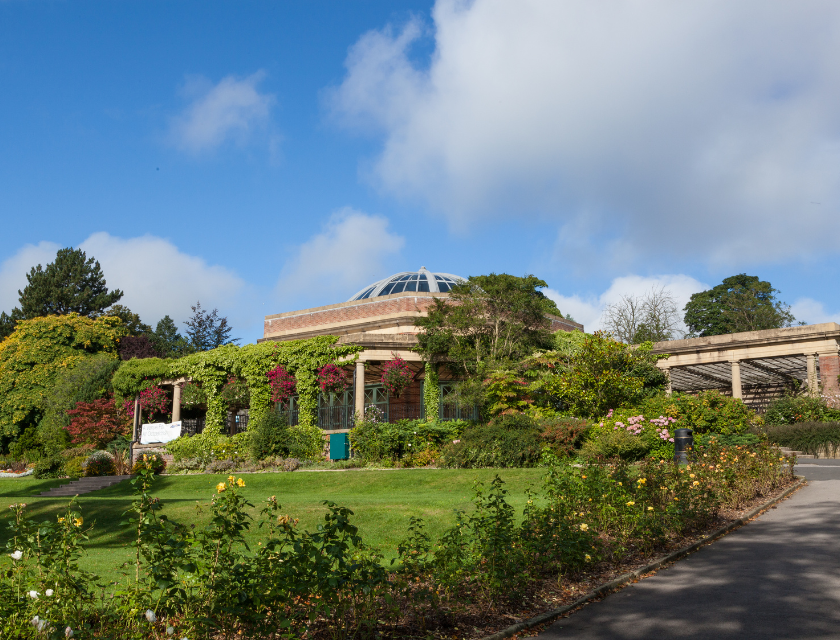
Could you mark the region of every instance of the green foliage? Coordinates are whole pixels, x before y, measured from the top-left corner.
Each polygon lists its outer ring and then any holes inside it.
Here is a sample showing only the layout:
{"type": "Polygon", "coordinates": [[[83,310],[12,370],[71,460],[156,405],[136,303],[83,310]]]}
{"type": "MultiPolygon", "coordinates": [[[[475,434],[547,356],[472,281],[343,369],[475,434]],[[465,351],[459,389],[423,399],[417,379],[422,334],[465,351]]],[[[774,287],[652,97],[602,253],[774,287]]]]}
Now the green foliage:
{"type": "Polygon", "coordinates": [[[58,478],[64,476],[64,458],[58,453],[43,458],[36,463],[33,475],[38,479],[58,478]]]}
{"type": "Polygon", "coordinates": [[[250,454],[252,459],[256,461],[273,456],[286,456],[288,452],[288,427],[285,415],[277,412],[259,414],[254,421],[249,423],[250,441],[250,454]]]}
{"type": "Polygon", "coordinates": [[[498,370],[490,373],[483,381],[485,401],[487,408],[487,415],[494,417],[506,412],[523,412],[530,408],[533,402],[529,394],[528,384],[523,377],[511,370],[498,370]]]}
{"type": "Polygon", "coordinates": [[[786,395],[771,402],[768,406],[764,416],[765,423],[769,425],[778,425],[808,422],[824,422],[840,420],[840,409],[829,407],[824,398],[805,395],[786,395]]]}
{"type": "Polygon", "coordinates": [[[607,460],[613,458],[618,458],[628,461],[635,461],[641,459],[651,451],[651,443],[648,439],[637,436],[623,429],[616,430],[607,430],[600,432],[582,446],[580,453],[582,458],[590,460],[607,460]]]}
{"type": "Polygon", "coordinates": [[[350,431],[350,439],[353,450],[366,463],[376,463],[386,461],[392,463],[400,461],[410,463],[424,452],[429,452],[432,456],[420,456],[426,464],[436,458],[438,451],[460,435],[468,424],[463,421],[445,421],[427,422],[420,420],[401,420],[394,423],[377,422],[372,420],[358,420],[355,427],[350,431]]]}
{"type": "Polygon", "coordinates": [[[142,391],[157,386],[161,381],[173,375],[172,361],[158,358],[146,358],[140,359],[136,358],[121,362],[118,369],[112,377],[111,383],[119,402],[129,399],[132,399],[142,391]]]}
{"type": "Polygon", "coordinates": [[[652,345],[648,344],[633,347],[614,340],[600,332],[590,335],[586,334],[582,341],[575,345],[574,350],[568,360],[555,364],[543,357],[534,361],[534,366],[538,368],[544,367],[542,380],[536,380],[543,404],[553,405],[560,411],[579,417],[593,417],[603,415],[610,409],[629,405],[638,402],[664,384],[665,377],[656,370],[655,363],[659,357],[651,353],[652,345]]]}
{"type": "Polygon", "coordinates": [[[425,374],[423,386],[423,399],[426,410],[427,419],[435,422],[438,418],[440,402],[440,381],[436,364],[427,361],[424,366],[425,370],[425,374]]]}
{"type": "Polygon", "coordinates": [[[232,330],[226,317],[219,317],[217,308],[210,312],[203,309],[198,301],[195,306],[191,307],[193,314],[185,324],[187,325],[186,338],[191,351],[208,351],[224,345],[235,344],[239,339],[230,337],[232,330]]]}
{"type": "Polygon", "coordinates": [[[669,396],[663,395],[653,396],[638,405],[638,410],[649,419],[660,415],[678,418],[671,428],[691,428],[695,435],[710,433],[725,435],[737,435],[745,433],[757,422],[757,414],[740,400],[725,395],[715,390],[704,390],[695,395],[678,393],[669,396]]]}
{"type": "Polygon", "coordinates": [[[540,462],[543,444],[541,440],[539,426],[530,418],[522,414],[512,414],[498,417],[486,425],[479,425],[466,429],[459,438],[447,445],[441,452],[440,466],[452,468],[476,468],[489,467],[500,468],[537,466],[540,462]]]}
{"type": "Polygon", "coordinates": [[[21,321],[13,334],[0,343],[0,436],[7,442],[15,437],[27,426],[35,426],[45,414],[44,399],[54,386],[59,374],[74,368],[91,355],[103,354],[116,359],[118,340],[127,332],[118,319],[107,317],[93,319],[73,314],[63,316],[50,316],[21,321]]]}
{"type": "Polygon", "coordinates": [[[794,424],[768,425],[756,428],[754,431],[761,436],[765,437],[771,442],[806,454],[827,457],[837,457],[840,452],[840,421],[824,422],[808,421],[794,424]]]}
{"type": "Polygon", "coordinates": [[[302,460],[315,460],[323,458],[324,454],[325,444],[324,435],[320,428],[314,425],[299,424],[288,427],[288,448],[290,457],[302,460]]]}
{"type": "Polygon", "coordinates": [[[142,477],[145,473],[159,474],[163,472],[166,466],[166,462],[161,454],[152,452],[153,453],[144,453],[134,464],[132,468],[132,474],[142,477]]]}
{"type": "Polygon", "coordinates": [[[28,319],[52,315],[64,315],[74,313],[84,316],[94,317],[101,314],[123,296],[123,292],[116,290],[109,292],[99,262],[92,257],[88,258],[82,249],[65,248],[58,251],[55,260],[44,268],[39,264],[26,275],[28,283],[23,291],[19,291],[22,316],[28,319]]]}
{"type": "Polygon", "coordinates": [[[684,320],[689,329],[691,336],[712,336],[739,332],[788,327],[795,321],[789,306],[775,299],[778,291],[767,281],[760,281],[758,277],[740,274],[723,279],[722,283],[709,290],[693,294],[685,307],[685,315],[684,320]]]}
{"type": "Polygon", "coordinates": [[[151,342],[156,351],[161,354],[165,358],[178,358],[191,352],[189,344],[185,338],[179,334],[177,327],[172,319],[166,314],[157,324],[154,332],[148,335],[151,342]]]}
{"type": "Polygon", "coordinates": [[[416,318],[415,325],[424,329],[418,336],[418,352],[428,361],[435,362],[445,360],[454,368],[468,375],[481,374],[487,366],[515,361],[551,344],[550,321],[545,317],[546,313],[560,314],[555,305],[536,289],[547,286],[545,282],[533,276],[521,278],[504,274],[473,277],[453,287],[448,298],[436,298],[427,316],[416,318]]]}
{"type": "Polygon", "coordinates": [[[127,306],[116,304],[106,310],[102,315],[105,315],[119,318],[127,329],[129,336],[135,336],[148,335],[152,333],[151,327],[147,324],[143,323],[139,315],[131,311],[127,306]]]}

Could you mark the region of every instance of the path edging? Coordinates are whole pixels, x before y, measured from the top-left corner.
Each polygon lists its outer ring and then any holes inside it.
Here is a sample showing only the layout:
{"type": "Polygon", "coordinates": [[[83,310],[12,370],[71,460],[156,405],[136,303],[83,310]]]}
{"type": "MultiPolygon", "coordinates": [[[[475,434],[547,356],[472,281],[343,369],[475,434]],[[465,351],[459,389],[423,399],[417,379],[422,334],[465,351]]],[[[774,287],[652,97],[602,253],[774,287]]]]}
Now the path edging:
{"type": "Polygon", "coordinates": [[[751,510],[739,518],[686,547],[675,551],[638,569],[624,574],[615,579],[601,585],[570,604],[538,615],[483,638],[482,640],[503,640],[529,629],[552,621],[595,598],[604,595],[634,580],[638,580],[645,574],[660,568],[689,554],[711,541],[746,523],[753,518],[782,500],[804,485],[806,481],[800,477],[797,481],[782,493],[763,504],[751,510]]]}

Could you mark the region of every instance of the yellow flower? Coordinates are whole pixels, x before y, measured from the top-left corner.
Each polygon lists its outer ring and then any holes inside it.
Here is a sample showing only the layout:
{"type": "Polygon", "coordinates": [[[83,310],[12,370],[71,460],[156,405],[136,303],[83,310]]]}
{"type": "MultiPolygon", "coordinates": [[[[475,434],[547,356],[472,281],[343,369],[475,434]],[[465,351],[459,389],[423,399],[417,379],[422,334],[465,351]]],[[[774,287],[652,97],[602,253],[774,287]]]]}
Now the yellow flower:
{"type": "Polygon", "coordinates": [[[147,454],[143,454],[143,458],[144,462],[147,461],[148,457],[147,454]]]}
{"type": "Polygon", "coordinates": [[[591,561],[591,556],[588,554],[586,554],[585,557],[585,561],[591,561]]]}
{"type": "Polygon", "coordinates": [[[651,507],[650,505],[647,509],[648,511],[652,511],[653,509],[652,505],[651,507]]]}
{"type": "Polygon", "coordinates": [[[698,486],[700,484],[698,480],[697,482],[696,480],[691,484],[694,486],[698,486]]]}
{"type": "Polygon", "coordinates": [[[623,486],[622,482],[619,481],[618,484],[619,486],[623,486]]]}
{"type": "Polygon", "coordinates": [[[58,523],[63,523],[65,520],[65,518],[63,517],[59,517],[58,519],[58,523]]]}
{"type": "Polygon", "coordinates": [[[646,482],[646,478],[642,478],[637,481],[640,483],[644,483],[646,482]]]}
{"type": "Polygon", "coordinates": [[[216,488],[218,493],[225,491],[226,487],[225,483],[221,482],[217,484],[216,488]]]}
{"type": "Polygon", "coordinates": [[[82,526],[83,522],[83,518],[81,517],[79,517],[74,520],[74,524],[77,528],[78,527],[82,526]]]}
{"type": "Polygon", "coordinates": [[[242,487],[246,486],[245,485],[245,483],[243,479],[239,478],[237,481],[237,486],[242,487]]]}
{"type": "Polygon", "coordinates": [[[580,530],[583,531],[587,531],[589,527],[588,526],[586,523],[582,523],[581,525],[580,523],[580,530]]]}
{"type": "Polygon", "coordinates": [[[630,501],[626,503],[628,505],[626,506],[631,506],[635,505],[635,501],[630,501]]]}
{"type": "Polygon", "coordinates": [[[690,473],[690,478],[694,478],[695,476],[696,475],[692,473],[691,475],[690,473]]]}
{"type": "Polygon", "coordinates": [[[235,482],[235,480],[234,476],[230,475],[229,477],[228,475],[227,481],[231,483],[235,482]]]}

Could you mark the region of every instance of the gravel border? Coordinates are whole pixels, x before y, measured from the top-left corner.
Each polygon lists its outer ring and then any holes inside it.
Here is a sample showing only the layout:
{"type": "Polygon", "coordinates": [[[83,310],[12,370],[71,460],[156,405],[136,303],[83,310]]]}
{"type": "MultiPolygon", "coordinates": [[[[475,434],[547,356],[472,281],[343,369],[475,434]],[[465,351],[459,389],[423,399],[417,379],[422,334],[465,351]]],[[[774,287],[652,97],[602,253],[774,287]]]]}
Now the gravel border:
{"type": "Polygon", "coordinates": [[[617,578],[602,585],[568,605],[543,613],[483,638],[482,640],[502,640],[516,635],[524,631],[555,620],[593,599],[604,596],[611,592],[639,579],[645,574],[654,571],[691,553],[708,543],[742,525],[787,497],[806,484],[805,479],[800,477],[797,482],[792,485],[779,495],[751,510],[739,518],[688,546],[684,547],[640,568],[622,575],[617,578]]]}

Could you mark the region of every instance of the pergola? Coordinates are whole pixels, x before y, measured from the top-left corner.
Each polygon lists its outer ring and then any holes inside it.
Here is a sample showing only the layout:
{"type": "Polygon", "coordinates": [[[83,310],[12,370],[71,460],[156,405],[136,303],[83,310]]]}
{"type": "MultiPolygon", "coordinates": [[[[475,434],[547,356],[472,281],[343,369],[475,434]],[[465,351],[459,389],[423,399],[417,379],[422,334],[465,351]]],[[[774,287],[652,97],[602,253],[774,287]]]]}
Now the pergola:
{"type": "Polygon", "coordinates": [[[661,342],[655,345],[653,352],[669,356],[656,364],[669,376],[669,391],[693,392],[708,389],[719,389],[759,409],[763,408],[771,398],[779,396],[787,389],[805,388],[811,394],[821,393],[833,402],[840,400],[840,326],[836,323],[821,324],[661,342]]]}

